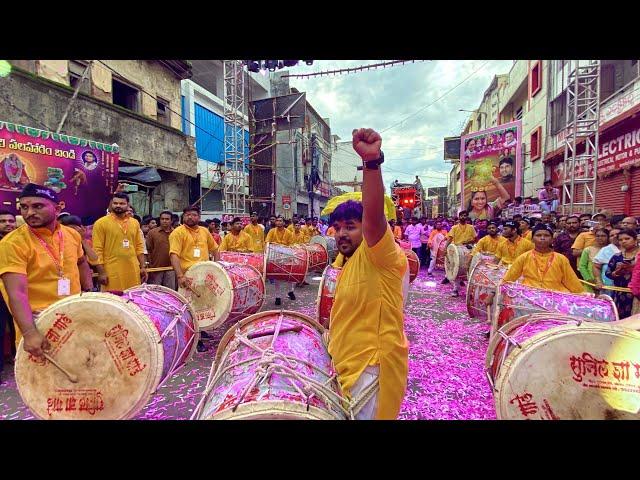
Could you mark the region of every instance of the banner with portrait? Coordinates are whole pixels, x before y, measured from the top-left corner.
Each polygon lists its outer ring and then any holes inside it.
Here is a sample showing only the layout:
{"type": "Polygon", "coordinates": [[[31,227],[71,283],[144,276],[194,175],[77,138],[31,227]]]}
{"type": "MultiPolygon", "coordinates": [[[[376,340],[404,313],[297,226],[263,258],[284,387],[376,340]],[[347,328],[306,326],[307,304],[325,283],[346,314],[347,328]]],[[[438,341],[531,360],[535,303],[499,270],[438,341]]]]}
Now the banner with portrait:
{"type": "Polygon", "coordinates": [[[65,211],[81,217],[97,219],[105,214],[110,195],[116,189],[119,160],[118,145],[110,145],[6,122],[0,121],[0,201],[3,209],[18,212],[18,195],[26,184],[33,183],[46,186],[56,191],[65,211]]]}
{"type": "Polygon", "coordinates": [[[472,133],[461,137],[461,194],[462,202],[461,209],[469,211],[470,219],[492,219],[497,217],[509,200],[521,195],[522,178],[522,162],[521,158],[522,134],[522,128],[521,121],[519,120],[481,131],[472,133]]]}

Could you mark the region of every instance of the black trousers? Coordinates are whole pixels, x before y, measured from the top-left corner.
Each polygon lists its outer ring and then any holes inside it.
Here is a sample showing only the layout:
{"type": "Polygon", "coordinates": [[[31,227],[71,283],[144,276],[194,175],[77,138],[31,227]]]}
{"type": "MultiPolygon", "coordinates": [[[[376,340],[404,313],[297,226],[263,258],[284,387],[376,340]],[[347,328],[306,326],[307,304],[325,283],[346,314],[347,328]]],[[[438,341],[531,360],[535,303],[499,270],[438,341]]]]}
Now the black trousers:
{"type": "Polygon", "coordinates": [[[430,262],[431,252],[426,243],[421,244],[419,259],[420,257],[421,266],[425,266],[428,267],[430,262]]]}
{"type": "Polygon", "coordinates": [[[4,359],[5,355],[10,354],[11,356],[15,356],[15,333],[13,319],[3,297],[0,294],[0,372],[2,372],[4,364],[4,359]],[[10,336],[10,352],[5,352],[4,349],[5,335],[7,332],[10,336]]]}

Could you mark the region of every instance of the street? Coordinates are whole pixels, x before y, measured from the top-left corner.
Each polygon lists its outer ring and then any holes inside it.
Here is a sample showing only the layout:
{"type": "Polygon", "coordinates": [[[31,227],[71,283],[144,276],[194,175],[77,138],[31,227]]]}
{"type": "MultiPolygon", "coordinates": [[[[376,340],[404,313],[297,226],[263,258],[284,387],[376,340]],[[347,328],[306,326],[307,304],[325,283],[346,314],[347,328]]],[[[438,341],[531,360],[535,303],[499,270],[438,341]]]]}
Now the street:
{"type": "MultiPolygon", "coordinates": [[[[444,273],[436,270],[434,278],[427,277],[426,269],[422,268],[419,275],[411,285],[409,298],[405,311],[405,330],[410,344],[408,385],[399,420],[468,420],[495,419],[495,411],[491,391],[484,373],[484,360],[488,342],[483,334],[489,327],[468,317],[463,294],[457,298],[450,297],[451,285],[440,285],[444,273]]],[[[212,334],[212,338],[203,340],[210,350],[196,354],[188,364],[162,386],[136,418],[143,420],[185,420],[189,419],[204,389],[218,343],[232,323],[228,322],[212,334]]],[[[3,376],[4,382],[0,388],[0,419],[30,419],[34,418],[21,399],[13,376],[12,365],[8,365],[3,376]]],[[[297,300],[283,299],[283,308],[300,312],[315,318],[315,307],[319,278],[309,275],[309,286],[296,289],[297,300]]],[[[276,309],[273,303],[273,286],[267,283],[267,298],[262,310],[276,309]]]]}

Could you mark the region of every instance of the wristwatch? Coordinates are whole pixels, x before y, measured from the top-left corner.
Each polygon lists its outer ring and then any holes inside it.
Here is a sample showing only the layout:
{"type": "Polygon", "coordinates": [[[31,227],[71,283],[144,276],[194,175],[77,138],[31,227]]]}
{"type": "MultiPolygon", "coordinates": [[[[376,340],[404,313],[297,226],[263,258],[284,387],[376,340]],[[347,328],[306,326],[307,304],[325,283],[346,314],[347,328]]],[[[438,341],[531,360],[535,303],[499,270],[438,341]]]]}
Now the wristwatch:
{"type": "MultiPolygon", "coordinates": [[[[377,159],[363,162],[365,168],[371,170],[378,170],[380,165],[384,162],[384,155],[382,149],[380,152],[380,157],[377,159]]],[[[358,167],[357,170],[362,170],[363,168],[364,167],[358,167]]]]}

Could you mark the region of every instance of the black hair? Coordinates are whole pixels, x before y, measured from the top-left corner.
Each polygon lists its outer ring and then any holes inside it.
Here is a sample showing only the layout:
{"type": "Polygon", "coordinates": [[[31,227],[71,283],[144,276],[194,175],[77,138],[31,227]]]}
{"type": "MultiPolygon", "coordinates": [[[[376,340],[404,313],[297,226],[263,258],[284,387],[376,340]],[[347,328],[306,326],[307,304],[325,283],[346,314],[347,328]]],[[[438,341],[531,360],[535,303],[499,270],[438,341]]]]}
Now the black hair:
{"type": "Polygon", "coordinates": [[[574,218],[578,220],[579,222],[581,218],[576,215],[570,215],[566,217],[567,222],[569,219],[574,218]]]}
{"type": "Polygon", "coordinates": [[[142,224],[142,220],[140,216],[136,215],[133,215],[133,218],[138,221],[138,223],[142,224]]]}
{"type": "Polygon", "coordinates": [[[238,217],[234,217],[231,223],[234,224],[237,222],[241,222],[241,219],[238,217]]]}
{"type": "Polygon", "coordinates": [[[197,206],[193,205],[191,206],[185,207],[183,210],[183,214],[185,214],[188,212],[192,212],[194,211],[200,214],[200,208],[197,206]]]}
{"type": "Polygon", "coordinates": [[[163,215],[169,215],[172,219],[173,217],[173,215],[171,211],[165,210],[160,213],[159,218],[163,215]]]}
{"type": "Polygon", "coordinates": [[[552,181],[550,180],[545,180],[543,184],[544,186],[548,185],[552,185],[552,181]]]}
{"type": "Polygon", "coordinates": [[[468,211],[466,210],[460,210],[462,211],[458,212],[458,217],[463,214],[464,214],[468,215],[468,211]]]}
{"type": "Polygon", "coordinates": [[[512,157],[506,157],[501,160],[500,159],[499,165],[501,165],[504,163],[508,164],[512,167],[514,162],[512,157]]]}
{"type": "Polygon", "coordinates": [[[337,206],[335,210],[331,213],[329,221],[330,224],[333,224],[338,221],[356,220],[362,222],[363,208],[362,203],[358,201],[353,200],[349,200],[337,206]]]}
{"type": "Polygon", "coordinates": [[[633,229],[625,228],[627,229],[622,229],[618,232],[617,236],[619,239],[620,235],[627,235],[633,238],[637,239],[638,235],[637,232],[633,229]]]}
{"type": "Polygon", "coordinates": [[[112,201],[115,198],[126,200],[127,203],[130,203],[130,200],[128,195],[124,193],[120,192],[116,193],[114,193],[111,198],[112,201]]]}
{"type": "Polygon", "coordinates": [[[3,215],[10,215],[15,217],[15,214],[9,211],[4,209],[0,209],[0,216],[3,215]]]}
{"type": "Polygon", "coordinates": [[[65,216],[59,219],[59,220],[62,225],[69,226],[74,226],[83,227],[82,222],[80,217],[75,215],[65,215],[65,216]]]}

